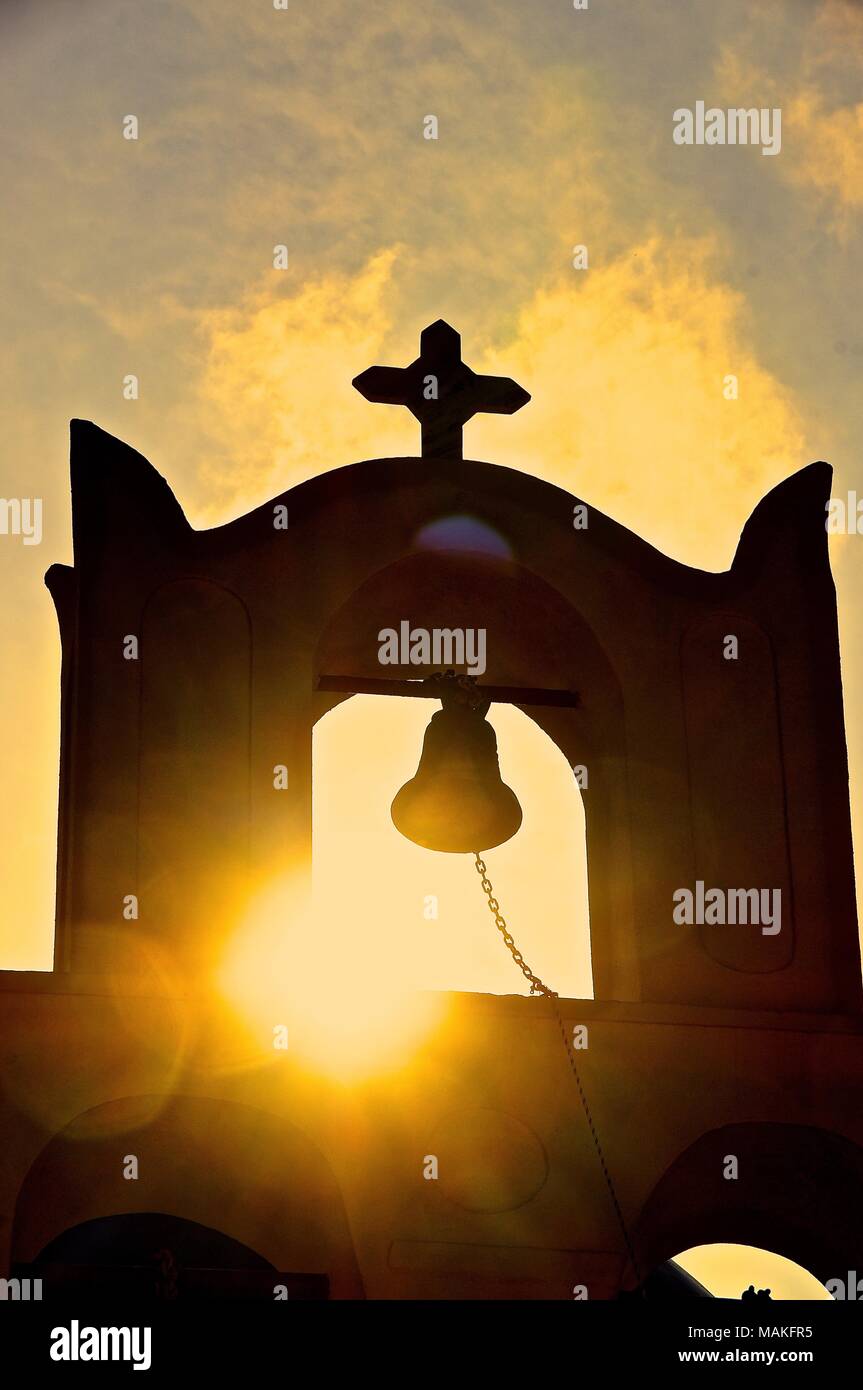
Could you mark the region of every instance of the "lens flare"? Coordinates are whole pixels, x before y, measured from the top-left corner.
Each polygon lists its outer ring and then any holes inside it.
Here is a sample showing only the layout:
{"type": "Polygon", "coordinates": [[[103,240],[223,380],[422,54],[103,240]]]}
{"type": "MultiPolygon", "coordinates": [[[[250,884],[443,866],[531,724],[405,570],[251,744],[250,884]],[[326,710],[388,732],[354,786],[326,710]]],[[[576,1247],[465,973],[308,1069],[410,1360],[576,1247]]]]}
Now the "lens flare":
{"type": "Polygon", "coordinates": [[[324,888],[313,892],[287,877],[260,893],[229,944],[216,978],[221,993],[237,1013],[239,1024],[259,1042],[259,1061],[282,1059],[286,1040],[288,1056],[303,1067],[348,1082],[408,1066],[417,1047],[444,1017],[446,998],[419,991],[414,964],[408,951],[389,951],[385,959],[373,951],[351,918],[351,909],[324,888]]]}

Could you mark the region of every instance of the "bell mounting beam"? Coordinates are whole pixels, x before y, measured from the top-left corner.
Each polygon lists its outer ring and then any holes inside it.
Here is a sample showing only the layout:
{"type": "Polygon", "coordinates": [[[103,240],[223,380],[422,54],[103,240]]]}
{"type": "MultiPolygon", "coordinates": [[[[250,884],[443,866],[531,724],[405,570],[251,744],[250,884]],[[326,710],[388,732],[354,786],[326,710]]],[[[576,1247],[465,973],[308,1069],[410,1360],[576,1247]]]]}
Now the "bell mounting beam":
{"type": "MultiPolygon", "coordinates": [[[[406,680],[344,676],[322,675],[319,679],[317,689],[321,692],[394,696],[433,699],[441,699],[441,688],[433,679],[406,680]]],[[[580,708],[581,701],[578,693],[570,690],[490,685],[476,685],[476,693],[489,702],[572,708],[580,708]]]]}

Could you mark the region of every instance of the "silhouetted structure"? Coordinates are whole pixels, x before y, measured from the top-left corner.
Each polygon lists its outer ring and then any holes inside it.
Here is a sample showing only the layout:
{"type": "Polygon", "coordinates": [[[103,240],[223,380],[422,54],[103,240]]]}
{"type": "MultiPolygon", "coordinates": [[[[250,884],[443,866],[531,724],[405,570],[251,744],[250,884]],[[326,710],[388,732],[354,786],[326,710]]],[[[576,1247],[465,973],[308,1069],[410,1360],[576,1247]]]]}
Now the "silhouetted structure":
{"type": "MultiPolygon", "coordinates": [[[[87,422],[72,422],[73,564],[48,571],[63,647],[57,929],[54,973],[0,973],[0,1033],[4,1040],[0,1206],[5,1262],[29,1267],[68,1236],[70,1270],[82,1259],[70,1232],[144,1212],[198,1224],[335,1297],[571,1297],[575,1285],[603,1298],[635,1283],[545,998],[454,995],[448,1024],[412,1071],[353,1094],[304,1081],[288,1053],[277,1069],[226,1066],[227,1030],[206,988],[204,970],[258,884],[310,859],[313,725],[345,695],[317,690],[320,676],[380,679],[377,632],[407,616],[426,629],[485,628],[489,684],[579,691],[580,707],[523,706],[570,762],[590,768],[585,804],[595,1000],[561,1000],[567,1024],[587,1024],[590,1043],[579,1062],[643,1275],[689,1246],[725,1240],[773,1248],[826,1279],[853,1268],[863,1246],[860,975],[836,613],[824,521],[832,471],[817,462],[773,489],[748,520],[728,573],[702,573],[675,562],[591,507],[586,530],[572,527],[577,498],[530,475],[461,458],[461,425],[476,409],[517,409],[525,393],[465,375],[452,329],[434,325],[406,377],[376,367],[356,381],[371,399],[404,400],[423,423],[423,458],[374,459],[320,475],[223,527],[195,532],[165,482],[140,454],[87,422]],[[782,931],[771,936],[749,926],[679,926],[672,918],[672,894],[699,881],[724,890],[768,886],[782,892],[782,931]],[[502,543],[430,548],[420,537],[468,513],[502,543]],[[273,793],[273,764],[290,766],[290,792],[273,793]],[[438,375],[440,417],[421,389],[426,375],[438,375]],[[439,1181],[422,1180],[423,1156],[439,1157],[439,1181]],[[140,1159],[138,1180],[123,1180],[126,1154],[140,1159]],[[123,918],[128,894],[139,901],[138,921],[123,918]],[[139,639],[138,660],[123,659],[128,636],[139,639]],[[728,634],[737,637],[737,659],[724,659],[728,634]]],[[[147,1258],[173,1241],[154,1232],[147,1258]]],[[[117,1235],[124,1265],[134,1265],[125,1235],[117,1235]]]]}

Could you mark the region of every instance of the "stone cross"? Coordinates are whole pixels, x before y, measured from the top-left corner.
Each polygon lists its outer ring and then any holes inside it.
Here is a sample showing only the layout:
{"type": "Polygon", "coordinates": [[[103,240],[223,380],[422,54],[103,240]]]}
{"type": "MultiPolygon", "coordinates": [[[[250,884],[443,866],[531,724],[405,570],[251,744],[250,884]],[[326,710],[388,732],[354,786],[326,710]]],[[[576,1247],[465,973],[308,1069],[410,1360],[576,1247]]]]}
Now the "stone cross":
{"type": "Polygon", "coordinates": [[[405,405],[421,423],[421,453],[424,458],[463,457],[463,425],[478,412],[512,414],[530,400],[530,395],[510,378],[475,374],[461,359],[461,336],[443,320],[439,320],[421,332],[419,357],[406,368],[372,366],[354,378],[352,384],[369,402],[405,405]]]}

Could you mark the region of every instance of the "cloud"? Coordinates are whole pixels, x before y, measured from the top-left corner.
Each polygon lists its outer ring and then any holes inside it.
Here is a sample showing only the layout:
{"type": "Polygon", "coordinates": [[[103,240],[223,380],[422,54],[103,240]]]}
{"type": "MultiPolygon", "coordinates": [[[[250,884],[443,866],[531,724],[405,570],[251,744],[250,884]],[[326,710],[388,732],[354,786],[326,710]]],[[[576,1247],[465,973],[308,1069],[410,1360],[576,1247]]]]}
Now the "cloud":
{"type": "Polygon", "coordinates": [[[762,27],[754,27],[720,48],[714,74],[729,105],[777,106],[782,110],[783,151],[775,170],[789,184],[816,197],[820,218],[826,213],[832,234],[845,243],[857,229],[857,218],[863,205],[863,101],[857,100],[863,80],[863,7],[847,5],[846,0],[829,0],[810,9],[796,30],[796,44],[779,59],[765,44],[762,27]]]}
{"type": "Polygon", "coordinates": [[[697,567],[726,568],[746,516],[766,490],[808,461],[802,420],[791,395],[758,359],[751,345],[745,300],[718,278],[712,267],[717,253],[709,241],[673,242],[653,238],[606,266],[579,272],[538,295],[523,309],[514,339],[484,359],[483,369],[511,374],[532,393],[533,401],[513,419],[487,418],[472,425],[467,452],[538,473],[600,507],[666,552],[697,567]],[[730,373],[739,379],[739,399],[726,400],[723,383],[730,373]]]}
{"type": "MultiPolygon", "coordinates": [[[[858,468],[854,439],[860,323],[853,231],[860,226],[859,106],[863,11],[837,0],[700,1],[689,14],[644,0],[577,13],[570,7],[440,0],[428,8],[331,0],[281,11],[214,0],[1,4],[8,43],[0,46],[0,96],[16,134],[3,153],[16,214],[4,222],[0,293],[6,314],[7,468],[19,493],[38,484],[58,546],[50,557],[69,559],[67,417],[87,414],[150,456],[199,527],[231,519],[307,476],[369,456],[417,452],[419,429],[406,410],[366,404],[349,383],[368,364],[410,362],[422,326],[441,315],[461,331],[468,363],[519,378],[534,398],[515,418],[478,418],[466,428],[467,453],[536,472],[585,497],[681,560],[726,566],[744,518],[767,487],[817,455],[858,468]],[[680,150],[670,141],[671,111],[700,97],[721,105],[783,105],[783,154],[767,161],[750,150],[680,150]],[[128,370],[141,376],[141,400],[125,403],[119,385],[128,370]],[[290,272],[269,270],[272,244],[290,245],[290,272]],[[589,244],[590,272],[569,270],[570,247],[589,244]],[[740,401],[724,402],[720,383],[728,371],[740,376],[740,401]],[[141,140],[122,140],[122,114],[140,114],[141,140]],[[422,140],[422,117],[439,115],[441,140],[422,140]]],[[[16,600],[0,623],[0,648],[17,622],[39,623],[38,653],[14,665],[21,697],[2,727],[13,734],[22,709],[37,708],[57,643],[37,566],[25,573],[9,551],[16,600]]],[[[19,873],[14,928],[23,941],[44,930],[45,903],[28,884],[51,880],[53,849],[40,819],[41,869],[19,873]]],[[[855,670],[860,582],[848,561],[843,636],[849,710],[859,708],[855,670]]],[[[56,711],[43,716],[42,738],[56,742],[56,711]]],[[[25,764],[11,761],[10,787],[25,764]]]]}
{"type": "Polygon", "coordinates": [[[305,283],[294,295],[275,285],[284,272],[273,271],[270,283],[262,282],[239,306],[204,313],[200,329],[209,344],[199,389],[199,430],[212,444],[200,476],[210,500],[203,507],[203,518],[222,521],[315,474],[370,456],[416,452],[417,427],[405,411],[368,405],[349,384],[357,373],[378,360],[381,343],[390,326],[387,300],[397,249],[385,249],[374,255],[356,275],[334,273],[305,283]]]}
{"type": "Polygon", "coordinates": [[[834,206],[833,227],[842,239],[846,239],[852,228],[851,214],[863,210],[863,101],[831,110],[827,108],[825,96],[811,88],[794,98],[787,108],[786,127],[795,136],[797,162],[790,167],[789,176],[794,183],[812,189],[820,198],[834,206]]]}
{"type": "MultiPolygon", "coordinates": [[[[729,563],[743,520],[768,488],[808,461],[800,412],[786,389],[759,360],[751,345],[745,300],[716,275],[717,250],[709,240],[673,242],[653,237],[605,266],[575,271],[527,300],[508,339],[493,349],[466,343],[465,354],[477,369],[513,376],[532,392],[532,403],[515,417],[477,417],[467,428],[465,452],[544,476],[604,509],[664,550],[689,563],[721,569],[729,563]],[[729,373],[738,379],[739,399],[727,401],[723,390],[729,373]]],[[[262,284],[241,306],[205,315],[208,350],[200,390],[202,422],[214,445],[201,480],[208,499],[203,513],[212,522],[254,506],[308,476],[367,457],[418,452],[418,427],[405,410],[368,405],[349,385],[352,376],[375,361],[389,360],[380,347],[390,331],[388,307],[401,296],[398,250],[386,249],[373,256],[355,276],[336,273],[305,285],[294,296],[262,284]]]]}

